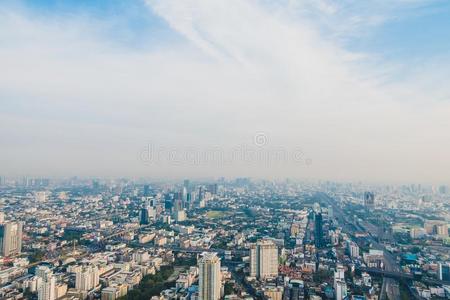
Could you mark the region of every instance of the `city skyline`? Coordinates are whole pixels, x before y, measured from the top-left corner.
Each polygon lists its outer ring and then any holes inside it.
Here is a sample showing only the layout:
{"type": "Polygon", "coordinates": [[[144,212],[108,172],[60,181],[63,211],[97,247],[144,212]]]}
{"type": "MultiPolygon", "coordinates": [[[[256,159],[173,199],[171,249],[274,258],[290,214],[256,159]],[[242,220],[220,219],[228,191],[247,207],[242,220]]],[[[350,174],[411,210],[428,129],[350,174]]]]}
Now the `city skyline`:
{"type": "Polygon", "coordinates": [[[450,4],[445,1],[367,1],[363,4],[357,1],[227,1],[226,6],[220,1],[127,1],[23,1],[3,1],[0,7],[0,39],[7,42],[0,44],[0,63],[5,71],[0,74],[0,122],[2,176],[63,176],[181,178],[232,177],[291,178],[345,181],[450,183],[450,159],[447,153],[450,148],[447,131],[450,126],[450,91],[447,84],[449,66],[450,4]],[[244,146],[256,150],[273,151],[281,148],[291,156],[301,150],[302,161],[286,159],[265,164],[257,160],[250,163],[237,159],[225,164],[216,159],[202,164],[190,163],[191,156],[180,164],[170,162],[150,163],[141,156],[150,145],[168,156],[173,152],[202,155],[218,149],[229,156],[238,147],[244,146]],[[263,146],[254,138],[262,134],[266,137],[263,146]]]}

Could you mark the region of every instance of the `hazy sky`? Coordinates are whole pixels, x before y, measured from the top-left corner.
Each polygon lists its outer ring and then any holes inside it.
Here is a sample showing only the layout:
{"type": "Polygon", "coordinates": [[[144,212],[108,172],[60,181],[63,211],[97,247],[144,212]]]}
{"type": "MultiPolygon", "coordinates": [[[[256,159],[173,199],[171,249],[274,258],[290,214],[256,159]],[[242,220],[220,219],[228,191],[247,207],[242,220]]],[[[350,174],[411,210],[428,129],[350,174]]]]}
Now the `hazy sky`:
{"type": "Polygon", "coordinates": [[[177,177],[237,176],[317,178],[321,179],[450,183],[450,1],[426,0],[213,0],[83,1],[32,0],[26,1],[0,1],[0,175],[57,176],[61,175],[177,177]]]}

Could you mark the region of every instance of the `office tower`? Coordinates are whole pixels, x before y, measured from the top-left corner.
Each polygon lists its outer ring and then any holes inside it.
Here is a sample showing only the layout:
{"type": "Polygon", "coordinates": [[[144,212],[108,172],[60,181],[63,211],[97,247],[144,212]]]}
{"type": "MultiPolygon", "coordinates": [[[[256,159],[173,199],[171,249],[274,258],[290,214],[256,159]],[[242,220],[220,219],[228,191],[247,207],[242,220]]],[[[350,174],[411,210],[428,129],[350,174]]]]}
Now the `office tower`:
{"type": "Polygon", "coordinates": [[[183,210],[184,207],[183,202],[181,199],[175,199],[173,203],[173,205],[172,210],[174,211],[178,211],[183,210]]]}
{"type": "Polygon", "coordinates": [[[217,195],[218,191],[218,185],[216,184],[210,184],[208,187],[208,191],[211,192],[212,195],[217,195]]]}
{"type": "Polygon", "coordinates": [[[7,222],[0,225],[0,255],[5,256],[10,256],[17,255],[21,253],[22,239],[22,228],[23,226],[21,222],[7,222]]]}
{"type": "Polygon", "coordinates": [[[76,279],[75,284],[75,288],[80,291],[89,291],[98,286],[99,282],[99,272],[97,267],[95,266],[80,266],[75,269],[76,279]]]}
{"type": "Polygon", "coordinates": [[[204,199],[205,190],[204,189],[201,185],[198,190],[198,200],[201,201],[204,199]]]}
{"type": "Polygon", "coordinates": [[[150,196],[150,187],[147,183],[145,186],[144,184],[143,191],[143,196],[146,197],[150,196]]]}
{"type": "Polygon", "coordinates": [[[220,260],[216,253],[212,253],[204,252],[198,262],[199,272],[199,300],[219,300],[221,296],[221,279],[220,266],[221,268],[220,260]]]}
{"type": "Polygon", "coordinates": [[[181,198],[183,203],[185,203],[187,201],[187,197],[188,193],[186,186],[185,188],[184,186],[181,192],[181,198]]]}
{"type": "Polygon", "coordinates": [[[186,211],[184,210],[178,210],[173,213],[173,217],[176,223],[177,222],[181,222],[186,221],[186,211]]]}
{"type": "Polygon", "coordinates": [[[305,283],[301,280],[290,280],[289,284],[286,288],[283,296],[283,300],[301,300],[305,299],[304,284],[305,283]]]}
{"type": "Polygon", "coordinates": [[[271,277],[276,277],[278,274],[278,249],[275,243],[271,240],[267,239],[262,239],[264,240],[259,240],[256,244],[252,245],[250,249],[250,276],[256,277],[259,279],[263,279],[271,277]]]}
{"type": "Polygon", "coordinates": [[[55,297],[56,285],[56,279],[54,275],[53,277],[53,273],[48,267],[44,266],[39,266],[36,270],[36,275],[40,281],[40,283],[38,289],[38,300],[53,300],[57,297],[55,297]]]}
{"type": "Polygon", "coordinates": [[[140,209],[140,223],[141,225],[145,225],[149,224],[149,209],[146,207],[140,209]]]}
{"type": "Polygon", "coordinates": [[[370,208],[374,207],[375,202],[375,198],[374,193],[370,192],[365,192],[364,195],[364,206],[370,208]]]}
{"type": "Polygon", "coordinates": [[[446,263],[439,263],[439,279],[445,281],[450,281],[450,263],[448,262],[446,263]]]}
{"type": "Polygon", "coordinates": [[[322,215],[320,212],[315,214],[314,223],[315,221],[314,232],[315,244],[316,248],[321,248],[323,245],[323,222],[322,215]]]}
{"type": "Polygon", "coordinates": [[[187,178],[185,181],[184,179],[183,186],[183,187],[187,189],[189,192],[190,190],[190,182],[187,178]]]}
{"type": "Polygon", "coordinates": [[[335,291],[335,299],[338,300],[342,300],[346,298],[347,296],[347,290],[346,283],[343,281],[337,281],[335,291]]]}

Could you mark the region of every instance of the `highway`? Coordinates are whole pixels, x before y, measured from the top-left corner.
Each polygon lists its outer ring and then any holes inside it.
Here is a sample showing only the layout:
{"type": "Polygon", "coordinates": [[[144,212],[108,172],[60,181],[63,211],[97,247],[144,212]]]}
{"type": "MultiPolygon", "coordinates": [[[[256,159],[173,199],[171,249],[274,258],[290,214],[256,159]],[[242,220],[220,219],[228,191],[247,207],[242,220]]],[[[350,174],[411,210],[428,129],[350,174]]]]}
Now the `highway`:
{"type": "MultiPolygon", "coordinates": [[[[384,256],[385,270],[389,272],[401,272],[400,267],[397,263],[396,260],[390,252],[386,251],[385,247],[374,239],[374,236],[377,236],[378,232],[374,226],[368,226],[366,222],[363,221],[363,226],[358,225],[348,221],[345,214],[342,210],[337,204],[335,200],[323,193],[319,193],[315,195],[332,207],[335,216],[344,231],[352,236],[354,236],[355,231],[353,226],[358,227],[362,227],[361,229],[368,232],[369,234],[368,238],[372,245],[372,248],[378,250],[383,250],[384,256]],[[363,228],[365,224],[368,228],[363,228]],[[354,224],[352,226],[349,224],[354,224]]],[[[400,292],[398,282],[397,280],[383,276],[383,281],[381,294],[380,299],[386,296],[390,299],[400,299],[400,292]]]]}

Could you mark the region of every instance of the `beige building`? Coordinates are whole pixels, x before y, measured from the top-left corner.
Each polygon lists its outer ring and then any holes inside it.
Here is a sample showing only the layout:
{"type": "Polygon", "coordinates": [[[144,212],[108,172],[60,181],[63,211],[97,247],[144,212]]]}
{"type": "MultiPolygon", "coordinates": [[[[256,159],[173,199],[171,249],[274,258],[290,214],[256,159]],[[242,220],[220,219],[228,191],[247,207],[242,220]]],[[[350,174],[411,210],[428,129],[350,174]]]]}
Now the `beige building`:
{"type": "Polygon", "coordinates": [[[110,286],[103,289],[101,295],[101,300],[115,300],[126,295],[128,290],[127,285],[123,284],[119,284],[119,285],[110,286]]]}
{"type": "Polygon", "coordinates": [[[255,277],[259,279],[263,279],[270,278],[278,276],[278,247],[272,240],[268,239],[262,239],[255,244],[251,246],[250,251],[250,276],[255,277]]]}
{"type": "Polygon", "coordinates": [[[204,252],[198,262],[199,272],[199,300],[219,300],[221,297],[221,274],[220,267],[221,269],[220,259],[216,253],[212,253],[204,252]]]}
{"type": "Polygon", "coordinates": [[[76,275],[75,288],[80,291],[89,291],[98,286],[99,284],[99,271],[97,267],[95,266],[79,266],[74,269],[74,271],[76,275]]]}
{"type": "Polygon", "coordinates": [[[266,287],[263,289],[265,297],[272,300],[282,300],[283,296],[283,287],[277,287],[273,286],[275,287],[266,287]]]}
{"type": "Polygon", "coordinates": [[[21,253],[22,243],[22,228],[23,226],[21,222],[7,222],[0,225],[0,255],[5,256],[10,256],[17,255],[21,253]]]}

